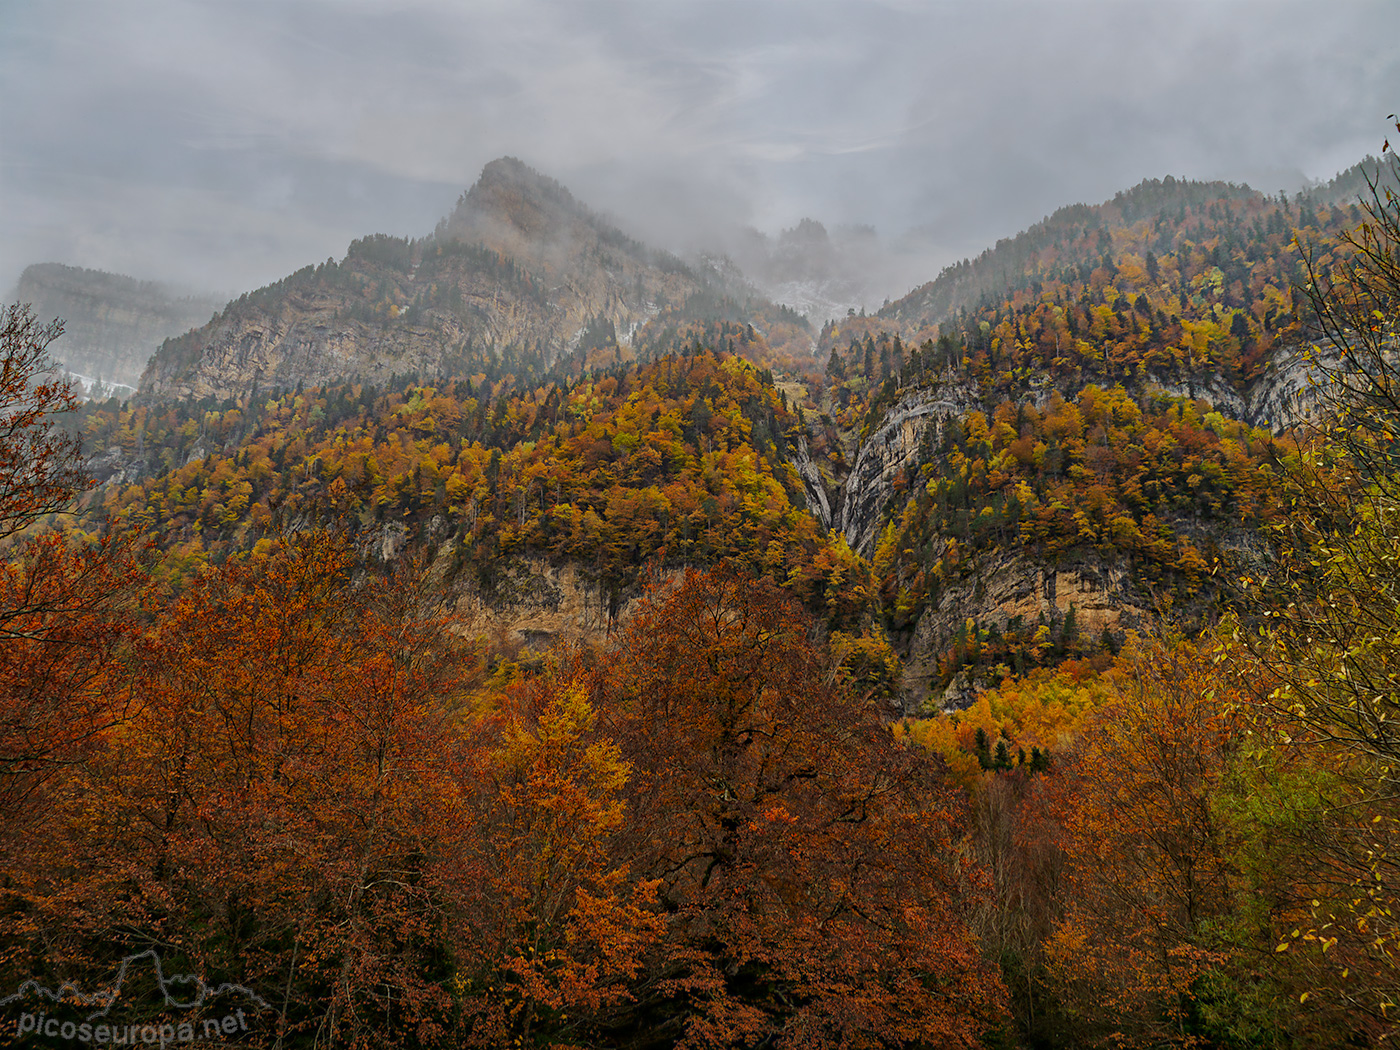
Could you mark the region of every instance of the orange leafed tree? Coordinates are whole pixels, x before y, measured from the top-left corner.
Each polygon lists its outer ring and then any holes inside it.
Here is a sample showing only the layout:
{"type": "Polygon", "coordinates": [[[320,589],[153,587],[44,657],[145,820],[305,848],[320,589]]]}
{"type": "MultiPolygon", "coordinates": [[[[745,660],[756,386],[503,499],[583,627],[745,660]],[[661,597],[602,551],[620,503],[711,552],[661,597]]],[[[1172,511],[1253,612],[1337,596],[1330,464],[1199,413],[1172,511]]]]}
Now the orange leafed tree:
{"type": "Polygon", "coordinates": [[[618,839],[623,858],[637,875],[659,880],[658,897],[667,915],[667,935],[637,987],[637,1007],[617,1022],[633,1046],[971,1046],[1002,1017],[1003,988],[979,957],[962,915],[976,876],[960,860],[963,808],[931,763],[895,743],[870,703],[855,700],[835,682],[808,638],[810,625],[776,586],[726,567],[707,574],[688,573],[673,590],[654,590],[598,669],[599,703],[634,772],[626,790],[630,819],[618,839]]]}
{"type": "Polygon", "coordinates": [[[481,772],[467,788],[477,823],[462,852],[463,872],[478,872],[479,888],[469,899],[463,897],[455,931],[459,970],[456,983],[464,1044],[487,1047],[516,1044],[560,1046],[581,1044],[598,1018],[625,1004],[645,950],[659,939],[665,925],[655,906],[655,881],[633,880],[612,854],[611,841],[628,819],[623,793],[630,771],[617,746],[600,733],[584,677],[567,666],[536,680],[512,684],[485,723],[491,743],[481,772]]]}
{"type": "Polygon", "coordinates": [[[1130,1045],[1196,1045],[1186,1025],[1197,978],[1223,959],[1208,936],[1212,923],[1228,915],[1234,904],[1235,842],[1216,810],[1240,730],[1230,709],[1243,695],[1211,657],[1213,649],[1179,641],[1144,645],[1126,656],[1117,673],[1118,691],[1086,724],[1083,740],[1057,778],[1064,849],[1068,855],[1066,914],[1048,949],[1083,1024],[1109,1040],[1130,1045]]]}
{"type": "Polygon", "coordinates": [[[9,305],[0,314],[0,541],[26,528],[35,520],[64,508],[86,481],[81,470],[79,439],[51,426],[54,414],[76,409],[81,402],[67,380],[56,374],[56,367],[48,355],[48,347],[64,330],[60,320],[41,325],[27,306],[9,305]]]}
{"type": "Polygon", "coordinates": [[[662,934],[652,881],[634,878],[610,846],[626,818],[627,762],[598,729],[585,678],[568,674],[510,687],[484,711],[473,706],[482,671],[479,648],[456,635],[420,565],[381,579],[358,568],[355,550],[341,538],[315,531],[274,542],[268,551],[205,572],[172,605],[148,608],[149,628],[105,678],[107,692],[126,712],[52,788],[43,834],[7,871],[5,929],[24,977],[61,965],[64,977],[102,976],[131,952],[153,947],[213,981],[230,980],[256,990],[270,1004],[253,1039],[269,1045],[422,1046],[578,1045],[596,1017],[624,1003],[644,953],[662,934]]]}
{"type": "Polygon", "coordinates": [[[255,988],[273,1007],[259,1029],[269,1039],[361,1046],[432,1041],[450,1022],[445,931],[455,895],[479,885],[456,864],[461,836],[471,834],[461,787],[480,768],[472,740],[453,728],[454,698],[472,681],[476,652],[443,628],[411,571],[389,580],[356,579],[349,545],[321,532],[277,543],[269,554],[208,572],[159,615],[113,687],[126,695],[131,713],[73,775],[48,824],[46,846],[29,856],[23,937],[86,958],[96,970],[134,950],[152,947],[184,957],[195,971],[255,988]]]}
{"type": "Polygon", "coordinates": [[[133,631],[132,605],[142,586],[132,542],[108,535],[93,543],[73,541],[58,533],[20,537],[40,519],[65,508],[85,484],[77,439],[54,427],[54,414],[73,409],[79,402],[68,383],[57,377],[47,347],[63,332],[61,323],[40,324],[27,307],[11,305],[0,316],[0,834],[16,834],[44,809],[43,786],[66,766],[80,760],[104,728],[121,720],[125,713],[104,688],[106,674],[121,643],[133,631]]]}

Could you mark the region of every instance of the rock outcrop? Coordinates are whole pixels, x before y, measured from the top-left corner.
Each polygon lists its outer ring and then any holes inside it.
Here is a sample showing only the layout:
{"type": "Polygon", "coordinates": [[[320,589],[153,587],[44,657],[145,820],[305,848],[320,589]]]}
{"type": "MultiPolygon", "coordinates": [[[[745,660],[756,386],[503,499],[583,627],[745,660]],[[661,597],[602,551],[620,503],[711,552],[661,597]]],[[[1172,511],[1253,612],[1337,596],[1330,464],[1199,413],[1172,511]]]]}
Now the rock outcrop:
{"type": "Polygon", "coordinates": [[[183,294],[171,286],[115,274],[46,262],[26,267],[11,298],[31,305],[40,321],[62,318],[66,332],[50,347],[51,355],[70,371],[90,381],[101,377],[105,384],[118,384],[134,389],[150,357],[165,340],[207,322],[225,303],[214,296],[183,294]]]}
{"type": "Polygon", "coordinates": [[[835,526],[843,532],[851,548],[868,557],[872,554],[884,517],[884,509],[893,496],[896,479],[918,460],[920,447],[929,429],[948,417],[960,417],[977,404],[975,388],[951,375],[936,385],[911,391],[901,398],[884,416],[880,424],[860,446],[850,473],[843,486],[835,526]]]}
{"type": "Polygon", "coordinates": [[[1173,396],[1205,400],[1224,415],[1266,429],[1282,431],[1304,421],[1316,413],[1318,407],[1320,373],[1296,347],[1286,347],[1275,353],[1260,377],[1241,391],[1220,377],[1204,377],[1196,382],[1168,381],[1150,384],[1173,396]]]}
{"type": "Polygon", "coordinates": [[[306,268],[273,285],[242,296],[205,327],[163,344],[140,381],[146,398],[235,397],[255,387],[334,383],[357,377],[376,382],[404,373],[448,374],[488,353],[511,352],[543,369],[574,348],[587,331],[604,328],[626,344],[631,333],[662,309],[675,308],[724,284],[721,278],[638,243],[575,200],[562,186],[508,157],[491,163],[433,235],[418,242],[376,235],[354,242],[343,260],[306,268]]]}
{"type": "Polygon", "coordinates": [[[824,529],[832,529],[834,522],[825,482],[816,464],[812,459],[804,437],[790,455],[790,459],[803,483],[809,511],[818,518],[824,529]]]}
{"type": "Polygon", "coordinates": [[[1086,555],[1049,564],[1024,551],[1006,550],[990,559],[972,576],[946,589],[938,606],[924,612],[916,624],[908,646],[904,680],[906,703],[912,713],[929,706],[963,707],[973,698],[966,683],[955,682],[942,695],[932,696],[930,690],[938,675],[936,661],[948,649],[956,633],[969,617],[985,628],[994,624],[1001,630],[1025,625],[1062,623],[1072,607],[1080,634],[1095,638],[1106,628],[1117,634],[1140,625],[1150,609],[1150,599],[1135,585],[1127,558],[1110,559],[1086,555]]]}
{"type": "Polygon", "coordinates": [[[541,651],[560,643],[603,644],[633,613],[641,589],[616,594],[588,578],[580,567],[569,562],[558,566],[540,558],[522,561],[508,569],[489,591],[473,583],[460,583],[453,588],[457,631],[465,635],[484,637],[499,644],[541,651]]]}

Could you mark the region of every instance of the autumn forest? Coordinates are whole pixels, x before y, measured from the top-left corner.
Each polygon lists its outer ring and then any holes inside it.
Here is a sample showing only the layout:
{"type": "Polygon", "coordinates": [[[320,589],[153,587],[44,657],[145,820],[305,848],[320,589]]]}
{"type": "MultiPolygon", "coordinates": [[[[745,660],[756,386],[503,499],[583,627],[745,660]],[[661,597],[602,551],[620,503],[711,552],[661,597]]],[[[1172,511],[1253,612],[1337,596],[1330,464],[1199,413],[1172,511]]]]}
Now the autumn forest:
{"type": "MultiPolygon", "coordinates": [[[[1099,206],[1068,207],[880,310],[815,326],[748,287],[626,240],[523,164],[494,166],[431,238],[357,240],[346,255],[234,300],[206,326],[164,343],[133,398],[84,397],[49,368],[61,324],[16,303],[0,316],[0,994],[0,1042],[50,1045],[18,1020],[45,1010],[77,1031],[124,962],[151,952],[164,969],[250,996],[236,1040],[256,1047],[838,1048],[1329,1048],[1388,1046],[1400,1030],[1400,817],[1396,787],[1400,701],[1400,205],[1390,153],[1294,198],[1223,184],[1151,179],[1099,206]],[[571,223],[569,249],[531,247],[548,223],[571,223]],[[353,344],[364,360],[331,377],[326,363],[353,344]]],[[[194,1023],[228,1011],[132,981],[101,1013],[115,1031],[194,1023]]]]}

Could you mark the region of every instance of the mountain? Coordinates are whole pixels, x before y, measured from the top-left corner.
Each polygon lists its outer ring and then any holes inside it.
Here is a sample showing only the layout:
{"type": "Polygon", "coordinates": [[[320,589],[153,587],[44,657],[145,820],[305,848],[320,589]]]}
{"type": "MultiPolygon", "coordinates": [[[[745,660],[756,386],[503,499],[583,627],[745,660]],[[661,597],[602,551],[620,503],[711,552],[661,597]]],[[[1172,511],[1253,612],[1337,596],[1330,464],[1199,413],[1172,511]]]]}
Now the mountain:
{"type": "MultiPolygon", "coordinates": [[[[540,375],[571,353],[607,350],[607,360],[619,360],[635,342],[654,353],[685,341],[688,324],[725,321],[768,328],[781,322],[777,307],[756,295],[737,274],[709,266],[694,266],[635,241],[575,199],[563,186],[510,157],[491,162],[429,238],[414,240],[377,235],[354,241],[344,259],[307,267],[270,286],[240,297],[205,327],[163,344],[141,380],[141,395],[148,397],[231,397],[252,389],[338,382],[355,376],[376,383],[394,375],[470,373],[492,357],[509,359],[520,373],[540,375]]],[[[798,336],[801,355],[810,356],[811,334],[798,336]]]]}
{"type": "Polygon", "coordinates": [[[902,261],[882,245],[874,229],[867,226],[843,226],[831,231],[814,219],[808,218],[772,237],[750,227],[721,240],[722,250],[764,294],[822,325],[827,319],[846,316],[848,312],[861,312],[887,298],[891,289],[909,286],[901,281],[902,261]]]}
{"type": "Polygon", "coordinates": [[[10,299],[31,304],[40,319],[63,318],[66,333],[51,347],[51,353],[71,372],[82,376],[90,383],[99,377],[108,384],[120,384],[134,389],[149,359],[163,341],[207,322],[224,304],[224,300],[210,295],[184,293],[170,285],[105,272],[46,262],[26,267],[10,299]]]}
{"type": "Polygon", "coordinates": [[[1337,234],[1362,220],[1356,198],[1367,177],[1379,177],[1380,163],[1371,158],[1306,193],[1277,199],[1234,184],[1151,179],[1096,206],[1079,204],[1060,209],[1033,227],[959,264],[868,318],[847,318],[824,327],[818,351],[825,358],[833,349],[858,358],[882,331],[913,347],[934,344],[941,358],[969,370],[985,398],[1044,398],[1052,388],[1070,395],[1087,384],[1116,385],[1143,392],[1153,388],[1207,400],[1227,414],[1261,425],[1288,426],[1308,408],[1296,398],[1307,382],[1289,363],[1306,341],[1306,305],[1296,290],[1308,280],[1297,245],[1314,246],[1324,269],[1337,234]]]}
{"type": "MultiPolygon", "coordinates": [[[[787,582],[834,631],[874,625],[903,661],[903,709],[962,703],[1002,675],[1108,651],[1157,615],[1195,624],[1229,601],[1221,566],[1261,557],[1258,530],[1280,507],[1268,465],[1281,451],[1274,430],[1297,419],[1307,372],[1293,359],[1307,332],[1295,238],[1315,247],[1320,266],[1357,211],[1337,185],[1284,201],[1225,184],[1151,180],[1100,205],[1067,208],[870,316],[849,315],[821,331],[824,374],[814,375],[804,319],[752,292],[734,268],[689,266],[629,239],[549,179],[509,159],[493,163],[428,239],[364,238],[345,256],[237,300],[212,325],[166,344],[151,364],[138,405],[93,407],[82,427],[100,454],[104,508],[160,534],[180,566],[224,558],[274,530],[328,518],[348,524],[376,559],[419,543],[437,552],[453,600],[537,643],[577,628],[605,633],[653,559],[667,569],[734,556],[787,582]]],[[[815,222],[785,234],[786,266],[829,275],[833,241],[815,222]]]]}
{"type": "Polygon", "coordinates": [[[1284,453],[1274,434],[1302,422],[1314,406],[1304,348],[1308,346],[1307,257],[1325,277],[1339,236],[1362,219],[1354,194],[1376,170],[1372,160],[1294,199],[1272,198],[1233,184],[1149,180],[1097,206],[1074,205],[958,265],[869,317],[848,317],[825,327],[820,339],[828,367],[812,454],[833,508],[832,520],[854,550],[873,562],[885,629],[904,658],[909,692],[966,700],[973,683],[1109,644],[1112,638],[1161,614],[1189,624],[1226,599],[1220,566],[1259,559],[1258,527],[1280,511],[1270,461],[1284,453]]]}

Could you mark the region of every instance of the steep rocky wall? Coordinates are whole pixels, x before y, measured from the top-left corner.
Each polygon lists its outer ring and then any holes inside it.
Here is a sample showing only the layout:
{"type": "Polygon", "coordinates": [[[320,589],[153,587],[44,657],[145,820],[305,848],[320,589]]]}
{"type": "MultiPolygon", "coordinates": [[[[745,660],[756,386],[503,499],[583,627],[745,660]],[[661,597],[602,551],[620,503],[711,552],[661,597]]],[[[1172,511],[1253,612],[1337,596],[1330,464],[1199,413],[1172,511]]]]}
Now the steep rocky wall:
{"type": "Polygon", "coordinates": [[[289,297],[268,308],[246,306],[226,313],[200,331],[184,337],[179,348],[169,343],[151,360],[140,381],[141,394],[150,397],[237,398],[258,387],[334,384],[355,377],[378,382],[395,373],[428,371],[466,337],[460,326],[444,320],[432,325],[368,324],[337,316],[338,301],[309,294],[289,297]]]}
{"type": "MultiPolygon", "coordinates": [[[[456,581],[448,588],[459,633],[472,637],[483,637],[492,642],[541,652],[560,644],[604,645],[634,615],[645,589],[640,585],[616,593],[590,579],[584,569],[574,563],[554,564],[542,558],[516,561],[488,592],[472,581],[456,581]]],[[[680,570],[666,572],[664,586],[672,585],[682,577],[680,570]]]]}
{"type": "Polygon", "coordinates": [[[41,264],[28,267],[22,274],[12,299],[32,305],[39,320],[46,322],[56,317],[65,321],[65,333],[49,348],[52,356],[76,374],[135,387],[149,358],[164,340],[207,322],[224,303],[212,296],[183,296],[168,286],[114,274],[55,264],[41,264]]]}
{"type": "Polygon", "coordinates": [[[530,560],[511,573],[489,595],[475,585],[467,585],[457,594],[454,612],[459,619],[459,630],[464,634],[491,637],[502,635],[519,644],[538,651],[560,642],[601,643],[630,612],[633,601],[621,601],[613,611],[609,593],[588,580],[575,565],[553,566],[542,560],[530,560]]]}
{"type": "Polygon", "coordinates": [[[1278,350],[1261,377],[1241,392],[1218,376],[1194,382],[1161,382],[1157,385],[1171,396],[1196,398],[1210,402],[1216,410],[1229,417],[1275,431],[1284,430],[1308,419],[1318,407],[1317,369],[1304,358],[1298,348],[1291,347],[1278,350]]]}
{"type": "Polygon", "coordinates": [[[790,458],[803,482],[809,510],[819,519],[825,529],[830,529],[833,525],[833,517],[825,483],[816,464],[812,459],[806,440],[802,438],[790,458]]]}
{"type": "Polygon", "coordinates": [[[860,447],[850,473],[843,486],[835,526],[843,532],[849,545],[867,558],[872,555],[881,524],[882,511],[892,494],[895,478],[917,461],[920,444],[927,429],[950,416],[959,417],[976,406],[975,388],[951,378],[946,382],[907,393],[887,412],[882,423],[860,447]]]}
{"type": "Polygon", "coordinates": [[[925,612],[915,626],[905,664],[905,699],[910,712],[939,706],[961,707],[973,698],[966,683],[955,682],[936,697],[930,694],[939,655],[947,651],[957,632],[970,617],[983,628],[995,624],[1003,630],[1018,617],[1022,625],[1035,625],[1043,615],[1047,623],[1061,623],[1072,605],[1080,634],[1093,638],[1107,628],[1115,633],[1140,626],[1148,612],[1148,601],[1134,585],[1128,560],[1088,556],[1068,559],[1054,564],[1039,561],[1024,551],[1009,550],[990,559],[973,575],[944,590],[938,607],[925,612]]]}

